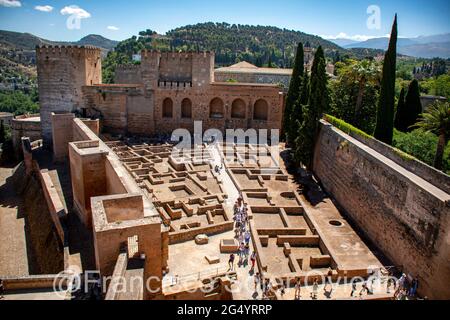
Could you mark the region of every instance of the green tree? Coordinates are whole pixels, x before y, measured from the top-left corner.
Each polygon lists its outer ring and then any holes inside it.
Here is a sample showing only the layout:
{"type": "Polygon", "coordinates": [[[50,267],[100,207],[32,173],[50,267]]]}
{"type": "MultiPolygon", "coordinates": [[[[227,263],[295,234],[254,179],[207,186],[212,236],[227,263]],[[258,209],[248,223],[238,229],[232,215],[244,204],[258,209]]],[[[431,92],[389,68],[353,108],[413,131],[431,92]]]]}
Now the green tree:
{"type": "Polygon", "coordinates": [[[420,98],[419,86],[417,80],[413,80],[410,84],[406,97],[405,102],[405,114],[404,116],[406,131],[411,131],[410,127],[417,123],[420,116],[423,111],[420,98]]]}
{"type": "Polygon", "coordinates": [[[295,144],[295,154],[296,160],[302,163],[309,169],[311,170],[314,153],[314,149],[319,127],[319,122],[324,112],[328,111],[329,103],[329,95],[327,85],[328,80],[326,72],[326,63],[323,50],[320,45],[315,54],[314,60],[311,73],[310,84],[310,90],[308,104],[303,107],[303,121],[298,134],[295,144]]]}
{"type": "MultiPolygon", "coordinates": [[[[302,83],[301,90],[300,94],[294,106],[290,119],[288,137],[295,137],[291,139],[295,145],[295,140],[298,134],[298,132],[303,121],[303,108],[307,105],[309,97],[309,79],[307,70],[305,70],[301,83],[302,83]]],[[[295,153],[295,146],[294,151],[295,153]]]]}
{"type": "Polygon", "coordinates": [[[375,126],[377,105],[379,86],[379,80],[381,76],[381,71],[377,62],[367,59],[362,61],[350,60],[343,62],[336,63],[336,69],[337,79],[330,83],[331,109],[331,115],[335,116],[356,127],[370,134],[373,133],[375,126]]]}
{"type": "Polygon", "coordinates": [[[396,62],[397,50],[397,39],[398,35],[397,26],[397,16],[396,14],[393,25],[388,49],[385,55],[383,67],[383,73],[381,83],[381,89],[377,113],[377,121],[374,136],[377,139],[388,144],[392,144],[394,121],[395,99],[396,62]]]}
{"type": "Polygon", "coordinates": [[[398,102],[396,115],[394,124],[396,129],[402,132],[406,132],[408,129],[407,120],[406,122],[407,114],[406,116],[407,111],[405,107],[405,90],[406,89],[402,88],[400,94],[398,102]]]}
{"type": "Polygon", "coordinates": [[[423,113],[420,120],[414,127],[420,128],[427,132],[431,132],[435,134],[439,137],[435,158],[434,163],[434,167],[439,170],[442,170],[443,166],[443,161],[445,148],[450,135],[450,106],[449,102],[436,102],[428,107],[427,112],[423,113]]]}
{"type": "MultiPolygon", "coordinates": [[[[300,95],[301,88],[302,82],[302,78],[304,74],[304,53],[303,44],[299,43],[297,48],[297,52],[292,76],[290,83],[289,88],[286,99],[286,104],[285,108],[283,126],[284,124],[284,131],[287,136],[287,140],[289,141],[289,134],[290,130],[291,118],[295,105],[300,95]]],[[[301,113],[301,110],[297,110],[297,112],[301,113]]]]}

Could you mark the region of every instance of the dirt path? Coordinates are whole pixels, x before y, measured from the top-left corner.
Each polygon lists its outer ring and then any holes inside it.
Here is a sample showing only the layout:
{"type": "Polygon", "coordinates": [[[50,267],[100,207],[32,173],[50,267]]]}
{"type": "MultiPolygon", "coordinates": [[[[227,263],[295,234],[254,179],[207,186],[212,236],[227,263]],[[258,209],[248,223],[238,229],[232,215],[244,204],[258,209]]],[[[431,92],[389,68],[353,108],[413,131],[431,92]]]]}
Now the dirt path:
{"type": "Polygon", "coordinates": [[[27,253],[27,245],[25,229],[25,219],[19,209],[23,206],[22,199],[16,193],[14,189],[13,184],[10,178],[13,173],[13,168],[0,168],[0,276],[21,276],[29,274],[29,267],[27,253]]]}

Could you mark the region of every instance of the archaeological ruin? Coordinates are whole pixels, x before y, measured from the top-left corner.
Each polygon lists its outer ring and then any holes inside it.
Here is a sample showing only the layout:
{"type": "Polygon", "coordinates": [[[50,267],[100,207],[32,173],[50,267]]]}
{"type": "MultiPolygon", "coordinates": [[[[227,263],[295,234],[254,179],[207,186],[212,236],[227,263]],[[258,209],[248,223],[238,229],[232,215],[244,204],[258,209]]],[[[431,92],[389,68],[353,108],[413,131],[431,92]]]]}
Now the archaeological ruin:
{"type": "MultiPolygon", "coordinates": [[[[332,299],[391,300],[395,291],[386,290],[387,275],[399,272],[420,280],[419,295],[433,299],[449,299],[450,261],[450,177],[416,160],[404,158],[392,148],[378,141],[343,132],[323,119],[315,148],[313,176],[302,175],[289,165],[285,145],[273,138],[282,128],[285,93],[279,84],[288,74],[272,72],[273,79],[260,79],[265,71],[244,63],[232,68],[214,70],[214,52],[169,52],[143,51],[141,65],[117,67],[114,84],[102,84],[101,50],[91,47],[37,47],[40,114],[12,119],[14,147],[24,160],[15,170],[13,184],[22,185],[21,193],[30,200],[24,206],[29,209],[39,202],[40,208],[28,210],[37,272],[21,271],[6,264],[7,251],[0,258],[0,277],[3,281],[6,299],[27,293],[29,298],[75,299],[77,295],[70,290],[72,275],[97,270],[106,278],[102,300],[244,300],[255,299],[254,275],[258,272],[271,285],[267,297],[274,300],[293,299],[297,281],[302,287],[302,299],[309,299],[315,279],[322,285],[328,278],[336,285],[332,299]],[[227,129],[267,129],[268,142],[245,140],[219,141],[216,133],[198,142],[188,151],[182,149],[171,135],[179,128],[193,136],[207,134],[213,129],[227,137],[227,129]],[[230,254],[237,254],[241,244],[236,232],[236,207],[247,210],[250,253],[256,252],[255,270],[244,262],[230,266],[230,254]],[[351,297],[352,285],[343,280],[358,277],[358,288],[375,274],[381,285],[368,294],[351,297]],[[55,292],[51,291],[54,281],[64,284],[55,292]],[[195,122],[201,122],[201,132],[195,132],[195,122]]],[[[262,298],[261,288],[256,288],[257,297],[262,298]]],[[[328,298],[320,292],[320,299],[328,298]]]]}

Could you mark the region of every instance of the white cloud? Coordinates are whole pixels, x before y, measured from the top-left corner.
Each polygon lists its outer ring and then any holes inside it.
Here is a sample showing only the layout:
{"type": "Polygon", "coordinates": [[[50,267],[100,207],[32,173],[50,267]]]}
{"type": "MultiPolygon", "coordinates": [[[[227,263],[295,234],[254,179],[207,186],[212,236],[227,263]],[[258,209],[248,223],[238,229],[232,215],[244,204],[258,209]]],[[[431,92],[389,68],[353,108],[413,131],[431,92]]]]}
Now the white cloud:
{"type": "Polygon", "coordinates": [[[48,5],[43,5],[45,6],[39,5],[37,6],[35,6],[35,10],[43,12],[52,12],[54,8],[52,6],[48,5]]]}
{"type": "Polygon", "coordinates": [[[356,41],[360,42],[369,40],[370,39],[384,37],[390,37],[390,35],[389,34],[380,36],[359,35],[347,35],[346,33],[342,32],[336,35],[321,35],[322,38],[329,40],[344,39],[356,41]]]}
{"type": "Polygon", "coordinates": [[[22,5],[20,1],[14,0],[0,0],[0,6],[7,7],[21,7],[22,5]]]}
{"type": "Polygon", "coordinates": [[[83,19],[90,18],[91,16],[91,14],[85,10],[75,5],[70,5],[72,6],[67,6],[63,8],[60,12],[63,15],[69,15],[74,16],[79,19],[83,19]]]}
{"type": "Polygon", "coordinates": [[[108,30],[117,31],[119,30],[119,28],[115,26],[108,26],[107,28],[108,30]]]}

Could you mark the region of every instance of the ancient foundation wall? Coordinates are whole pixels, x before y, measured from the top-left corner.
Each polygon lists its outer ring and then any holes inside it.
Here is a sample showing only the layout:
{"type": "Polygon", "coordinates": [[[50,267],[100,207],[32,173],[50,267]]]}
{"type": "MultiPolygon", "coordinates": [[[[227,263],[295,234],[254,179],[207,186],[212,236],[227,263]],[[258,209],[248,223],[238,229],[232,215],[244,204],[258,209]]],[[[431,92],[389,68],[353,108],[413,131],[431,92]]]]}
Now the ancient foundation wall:
{"type": "MultiPolygon", "coordinates": [[[[395,265],[403,268],[404,272],[420,280],[419,294],[438,299],[450,299],[450,290],[447,284],[450,279],[450,245],[448,239],[450,228],[450,195],[438,187],[449,183],[449,177],[443,174],[436,181],[436,185],[431,184],[414,173],[391,160],[383,154],[322,121],[315,151],[314,172],[327,192],[331,194],[354,222],[367,236],[395,265]],[[442,185],[441,181],[447,181],[442,185]]],[[[387,148],[379,148],[380,152],[387,148]]]]}

